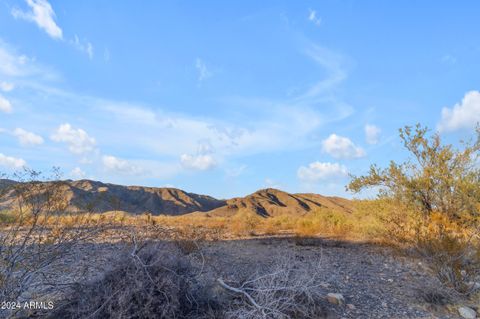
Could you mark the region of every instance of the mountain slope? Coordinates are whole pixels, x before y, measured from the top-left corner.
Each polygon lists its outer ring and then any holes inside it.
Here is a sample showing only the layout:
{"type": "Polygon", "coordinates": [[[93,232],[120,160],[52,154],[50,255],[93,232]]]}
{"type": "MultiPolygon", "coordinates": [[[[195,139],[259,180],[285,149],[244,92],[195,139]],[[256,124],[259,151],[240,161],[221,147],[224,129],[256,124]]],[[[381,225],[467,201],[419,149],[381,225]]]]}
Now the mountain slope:
{"type": "Polygon", "coordinates": [[[291,194],[275,189],[270,188],[260,190],[252,194],[242,198],[234,198],[226,201],[226,205],[208,212],[208,216],[231,216],[241,212],[252,212],[264,217],[281,215],[286,214],[291,214],[302,215],[318,208],[328,208],[336,210],[340,210],[350,212],[351,208],[348,200],[332,197],[327,197],[315,194],[291,194]]]}
{"type": "MultiPolygon", "coordinates": [[[[62,184],[61,189],[62,195],[67,202],[69,211],[90,211],[94,212],[121,211],[136,214],[147,212],[157,215],[161,214],[168,215],[181,215],[197,211],[208,211],[224,205],[225,201],[208,196],[189,193],[173,188],[163,188],[132,186],[124,186],[88,180],[81,180],[77,181],[66,181],[62,184]]],[[[12,205],[11,200],[14,196],[12,190],[0,198],[0,209],[4,209],[8,208],[12,205]]],[[[16,183],[12,181],[4,180],[0,184],[0,188],[4,187],[8,187],[16,183]]]]}
{"type": "MultiPolygon", "coordinates": [[[[61,196],[65,200],[68,211],[79,212],[93,212],[100,213],[112,211],[123,211],[134,214],[149,213],[156,215],[182,215],[192,213],[226,217],[249,212],[257,214],[264,217],[288,214],[302,215],[319,208],[327,208],[338,211],[352,212],[352,205],[350,201],[342,198],[334,197],[327,197],[316,194],[291,194],[272,188],[260,190],[245,197],[234,198],[227,200],[219,200],[209,196],[190,193],[174,188],[162,188],[118,185],[89,180],[69,181],[60,182],[61,196]]],[[[12,187],[18,183],[10,180],[0,180],[0,210],[12,208],[14,194],[12,187]]],[[[43,183],[45,188],[49,183],[43,183]]]]}

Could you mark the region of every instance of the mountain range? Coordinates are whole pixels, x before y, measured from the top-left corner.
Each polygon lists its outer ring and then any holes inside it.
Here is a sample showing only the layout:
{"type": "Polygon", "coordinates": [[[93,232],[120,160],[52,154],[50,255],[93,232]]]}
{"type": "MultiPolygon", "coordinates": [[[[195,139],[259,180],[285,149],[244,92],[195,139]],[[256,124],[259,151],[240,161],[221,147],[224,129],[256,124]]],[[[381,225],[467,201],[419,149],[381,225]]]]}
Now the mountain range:
{"type": "MultiPolygon", "coordinates": [[[[65,200],[68,211],[81,212],[86,211],[100,213],[115,211],[122,211],[133,214],[150,213],[154,215],[170,215],[175,216],[193,213],[202,213],[208,216],[232,216],[238,213],[251,212],[265,217],[286,214],[293,214],[302,215],[319,208],[327,208],[349,212],[352,206],[349,200],[337,197],[329,197],[316,194],[292,194],[271,188],[263,189],[247,196],[228,199],[217,199],[210,196],[191,193],[175,188],[163,188],[136,186],[125,186],[89,180],[82,180],[74,181],[68,180],[60,182],[61,196],[65,200]]],[[[15,193],[14,189],[20,183],[12,180],[2,179],[0,183],[0,210],[10,209],[14,204],[15,193]]],[[[42,182],[45,187],[49,182],[42,182]]]]}

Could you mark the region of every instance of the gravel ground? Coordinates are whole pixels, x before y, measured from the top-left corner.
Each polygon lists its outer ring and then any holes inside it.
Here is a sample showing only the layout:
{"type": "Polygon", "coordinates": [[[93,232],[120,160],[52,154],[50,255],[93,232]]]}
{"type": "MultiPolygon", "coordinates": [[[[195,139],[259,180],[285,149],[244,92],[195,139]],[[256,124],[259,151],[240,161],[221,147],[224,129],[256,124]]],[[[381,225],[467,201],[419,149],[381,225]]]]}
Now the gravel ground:
{"type": "Polygon", "coordinates": [[[402,257],[393,257],[397,254],[387,249],[364,244],[354,244],[335,241],[312,239],[299,240],[274,238],[276,239],[260,239],[228,241],[220,242],[208,245],[205,249],[205,255],[208,262],[216,265],[215,269],[220,269],[224,276],[228,278],[238,277],[238,272],[251,273],[254,268],[266,267],[287,254],[293,255],[297,267],[308,267],[313,263],[320,263],[320,276],[326,284],[325,293],[340,293],[344,296],[346,305],[340,306],[329,305],[329,318],[459,318],[437,308],[434,314],[432,306],[426,303],[422,297],[423,292],[439,292],[443,290],[436,280],[429,275],[417,261],[402,257]]]}
{"type": "MultiPolygon", "coordinates": [[[[327,312],[326,318],[444,318],[459,318],[456,313],[449,312],[445,307],[429,305],[422,297],[425,293],[445,291],[435,279],[428,274],[419,260],[400,256],[388,248],[359,243],[350,243],[332,240],[319,239],[269,238],[250,239],[204,242],[201,247],[208,275],[206,280],[213,280],[219,277],[231,282],[239,281],[256,271],[262,273],[282,258],[289,256],[296,268],[309,267],[313,264],[320,264],[319,268],[312,269],[323,283],[323,293],[341,293],[345,299],[345,305],[334,305],[324,301],[327,312]]],[[[94,278],[110,267],[115,264],[115,257],[121,249],[125,249],[125,245],[116,243],[90,244],[81,245],[70,257],[64,261],[63,276],[79,279],[79,273],[75,274],[75,269],[82,269],[81,279],[86,280],[94,278]]],[[[456,303],[462,301],[457,299],[456,303]]]]}

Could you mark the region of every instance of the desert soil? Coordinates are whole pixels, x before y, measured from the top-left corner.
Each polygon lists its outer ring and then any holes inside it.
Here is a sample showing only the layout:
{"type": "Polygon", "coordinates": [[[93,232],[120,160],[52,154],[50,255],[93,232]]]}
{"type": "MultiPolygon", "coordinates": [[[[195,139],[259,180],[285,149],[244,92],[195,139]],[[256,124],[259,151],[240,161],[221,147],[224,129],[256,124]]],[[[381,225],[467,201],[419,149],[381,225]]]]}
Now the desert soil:
{"type": "MultiPolygon", "coordinates": [[[[203,243],[201,249],[206,265],[212,265],[215,272],[210,278],[219,277],[233,281],[250,274],[255,271],[265,269],[287,255],[290,256],[296,267],[311,267],[312,262],[320,264],[319,276],[324,283],[323,288],[325,293],[341,293],[345,299],[345,305],[335,305],[324,302],[328,313],[325,318],[459,318],[453,308],[450,312],[444,307],[431,305],[422,297],[426,294],[444,291],[434,277],[429,274],[419,260],[401,255],[387,248],[361,243],[352,243],[326,239],[312,239],[274,238],[270,237],[210,242],[203,243]]],[[[97,244],[84,245],[74,254],[75,258],[67,261],[71,272],[64,272],[73,275],[76,265],[88,263],[89,269],[87,277],[91,278],[110,268],[120,244],[97,244]]]]}

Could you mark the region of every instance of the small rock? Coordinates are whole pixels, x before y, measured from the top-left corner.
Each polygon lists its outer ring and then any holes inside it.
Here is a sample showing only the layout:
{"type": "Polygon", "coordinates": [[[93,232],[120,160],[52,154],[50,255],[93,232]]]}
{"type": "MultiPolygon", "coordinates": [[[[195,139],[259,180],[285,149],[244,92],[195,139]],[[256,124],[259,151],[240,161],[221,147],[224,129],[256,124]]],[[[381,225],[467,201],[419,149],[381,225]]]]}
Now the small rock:
{"type": "Polygon", "coordinates": [[[476,282],[470,281],[472,282],[468,282],[468,284],[474,292],[475,291],[480,290],[480,282],[476,282]]]}
{"type": "Polygon", "coordinates": [[[458,311],[461,317],[467,319],[475,319],[477,318],[476,313],[476,311],[468,307],[464,306],[463,306],[459,308],[458,311]]]}
{"type": "Polygon", "coordinates": [[[345,303],[345,300],[342,294],[336,293],[328,293],[326,299],[327,297],[327,301],[333,304],[341,305],[345,303]]]}
{"type": "Polygon", "coordinates": [[[346,305],[348,309],[353,310],[357,309],[356,308],[353,304],[348,304],[346,305]]]}

